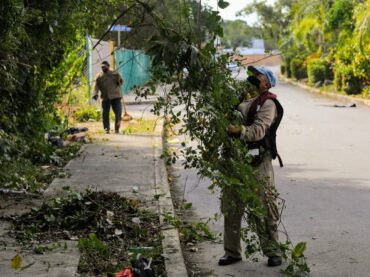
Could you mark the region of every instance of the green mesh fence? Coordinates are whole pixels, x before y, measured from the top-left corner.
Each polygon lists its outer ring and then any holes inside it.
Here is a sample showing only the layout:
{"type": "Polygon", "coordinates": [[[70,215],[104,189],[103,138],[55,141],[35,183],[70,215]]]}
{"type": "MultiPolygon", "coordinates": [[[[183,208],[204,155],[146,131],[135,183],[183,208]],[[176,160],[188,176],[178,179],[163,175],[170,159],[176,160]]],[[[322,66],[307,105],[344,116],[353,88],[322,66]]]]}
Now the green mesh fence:
{"type": "Polygon", "coordinates": [[[122,89],[123,94],[128,94],[133,87],[137,85],[142,85],[146,83],[150,78],[150,69],[151,65],[150,56],[146,55],[141,51],[125,49],[120,49],[115,51],[114,55],[115,57],[115,62],[116,70],[123,76],[124,82],[122,89]]]}

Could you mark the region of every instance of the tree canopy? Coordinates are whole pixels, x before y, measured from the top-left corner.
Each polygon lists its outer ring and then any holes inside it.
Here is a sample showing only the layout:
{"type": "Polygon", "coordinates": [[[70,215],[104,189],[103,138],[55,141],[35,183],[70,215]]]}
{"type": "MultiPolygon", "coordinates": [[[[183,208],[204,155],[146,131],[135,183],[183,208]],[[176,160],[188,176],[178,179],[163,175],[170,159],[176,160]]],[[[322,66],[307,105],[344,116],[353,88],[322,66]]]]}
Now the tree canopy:
{"type": "Polygon", "coordinates": [[[222,43],[225,47],[230,48],[234,48],[240,46],[249,47],[253,38],[260,38],[262,34],[261,29],[257,27],[252,27],[248,25],[248,23],[242,20],[235,20],[233,21],[225,20],[222,24],[224,36],[223,35],[222,43]]]}
{"type": "Polygon", "coordinates": [[[322,82],[326,80],[333,81],[337,90],[347,93],[369,95],[370,73],[370,23],[370,0],[300,0],[296,1],[288,0],[277,0],[274,5],[268,5],[266,1],[255,0],[252,4],[247,5],[241,13],[246,14],[256,12],[260,18],[258,24],[262,29],[262,35],[266,42],[267,50],[278,46],[282,53],[284,61],[282,69],[284,73],[297,79],[304,79],[308,77],[310,83],[322,82]]]}
{"type": "Polygon", "coordinates": [[[255,0],[243,8],[239,13],[241,15],[246,15],[256,13],[258,17],[257,27],[259,27],[260,35],[265,41],[265,46],[267,50],[277,49],[279,40],[281,36],[285,33],[290,20],[290,14],[289,12],[292,6],[295,1],[291,0],[277,0],[274,5],[270,5],[265,1],[255,0]]]}
{"type": "MultiPolygon", "coordinates": [[[[285,60],[286,68],[290,67],[290,71],[297,71],[296,66],[303,69],[315,68],[316,66],[311,64],[319,64],[323,68],[322,75],[325,75],[325,79],[334,80],[336,88],[350,94],[369,93],[368,87],[370,80],[370,60],[369,62],[370,50],[369,42],[370,38],[370,1],[353,0],[321,1],[311,1],[299,0],[292,8],[291,12],[292,20],[289,26],[289,32],[283,36],[280,42],[281,47],[285,60]],[[303,61],[299,64],[296,59],[292,66],[291,62],[295,57],[299,57],[303,61]]],[[[293,76],[297,78],[305,77],[305,73],[301,76],[293,76]]],[[[310,80],[310,74],[308,76],[310,80]]]]}
{"type": "Polygon", "coordinates": [[[176,32],[191,34],[190,40],[200,42],[206,38],[208,25],[205,19],[210,13],[208,9],[199,7],[196,1],[159,1],[155,0],[147,1],[131,0],[121,1],[117,0],[103,1],[82,0],[78,1],[66,0],[39,1],[3,0],[0,6],[0,21],[1,25],[0,36],[2,43],[0,47],[0,76],[2,100],[0,104],[0,129],[1,135],[0,152],[4,153],[17,148],[20,155],[35,156],[32,149],[39,149],[32,144],[43,144],[43,137],[45,132],[54,128],[58,128],[66,121],[59,112],[56,105],[60,104],[62,98],[82,76],[86,56],[84,35],[88,34],[99,37],[105,33],[109,25],[118,17],[118,23],[129,25],[135,30],[124,40],[124,46],[143,49],[145,42],[152,34],[157,34],[158,30],[153,28],[153,20],[148,11],[157,14],[162,21],[171,24],[176,32]]]}

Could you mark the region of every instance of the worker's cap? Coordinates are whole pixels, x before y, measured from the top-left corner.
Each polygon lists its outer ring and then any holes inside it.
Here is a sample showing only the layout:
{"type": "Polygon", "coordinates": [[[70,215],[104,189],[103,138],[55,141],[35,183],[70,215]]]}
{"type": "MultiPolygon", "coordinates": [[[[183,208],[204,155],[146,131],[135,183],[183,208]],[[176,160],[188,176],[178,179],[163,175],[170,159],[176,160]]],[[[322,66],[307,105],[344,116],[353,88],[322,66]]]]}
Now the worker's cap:
{"type": "Polygon", "coordinates": [[[248,71],[250,71],[254,74],[261,74],[265,75],[268,79],[271,86],[272,87],[274,87],[276,84],[276,78],[271,70],[268,69],[264,67],[260,67],[248,66],[248,71]]]}
{"type": "Polygon", "coordinates": [[[108,61],[103,61],[101,64],[102,67],[105,66],[109,67],[110,65],[108,61]]]}

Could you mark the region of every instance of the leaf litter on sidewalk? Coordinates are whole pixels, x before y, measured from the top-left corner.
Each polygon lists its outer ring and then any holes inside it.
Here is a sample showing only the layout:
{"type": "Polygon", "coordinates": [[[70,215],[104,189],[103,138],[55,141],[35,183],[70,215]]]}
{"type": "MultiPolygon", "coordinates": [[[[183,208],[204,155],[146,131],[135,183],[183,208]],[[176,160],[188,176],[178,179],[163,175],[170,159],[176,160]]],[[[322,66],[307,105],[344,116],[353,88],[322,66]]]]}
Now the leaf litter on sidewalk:
{"type": "Polygon", "coordinates": [[[48,248],[40,248],[37,244],[48,243],[63,240],[79,240],[78,244],[81,254],[78,271],[81,275],[98,276],[109,275],[131,265],[137,253],[142,253],[145,257],[153,259],[152,267],[158,276],[165,276],[164,260],[162,254],[160,226],[158,215],[143,208],[138,200],[125,198],[116,193],[87,190],[85,193],[70,192],[64,197],[54,197],[43,203],[40,208],[34,208],[30,212],[17,217],[6,218],[13,223],[14,228],[10,234],[23,244],[34,249],[36,254],[41,254],[49,250],[48,248]]]}

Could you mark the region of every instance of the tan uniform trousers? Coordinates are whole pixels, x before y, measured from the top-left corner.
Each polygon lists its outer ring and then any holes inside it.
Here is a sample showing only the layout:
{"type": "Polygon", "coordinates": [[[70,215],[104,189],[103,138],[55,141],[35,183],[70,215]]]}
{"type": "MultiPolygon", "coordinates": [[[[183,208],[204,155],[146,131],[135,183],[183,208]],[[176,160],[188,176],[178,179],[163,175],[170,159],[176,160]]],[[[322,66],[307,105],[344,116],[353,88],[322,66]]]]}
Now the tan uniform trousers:
{"type": "MultiPolygon", "coordinates": [[[[224,246],[225,254],[237,258],[241,257],[241,244],[240,240],[241,236],[241,223],[245,207],[236,191],[229,187],[223,190],[221,201],[222,201],[222,211],[224,215],[224,246]]],[[[267,197],[264,191],[260,193],[261,200],[266,207],[267,215],[264,220],[256,220],[256,231],[259,238],[260,244],[263,254],[269,257],[281,255],[278,247],[278,234],[277,227],[279,219],[279,215],[277,203],[275,197],[267,197]]],[[[258,180],[266,183],[266,187],[274,189],[274,174],[272,164],[272,160],[270,155],[266,155],[261,164],[257,166],[258,174],[258,180]]]]}

